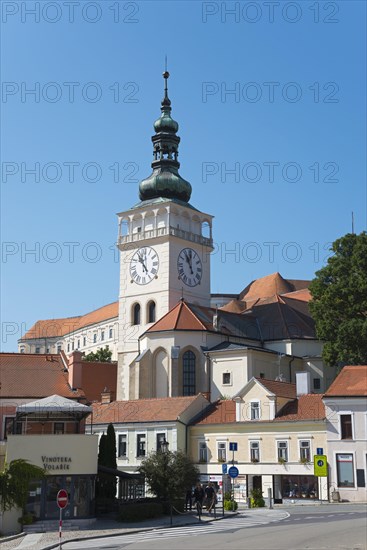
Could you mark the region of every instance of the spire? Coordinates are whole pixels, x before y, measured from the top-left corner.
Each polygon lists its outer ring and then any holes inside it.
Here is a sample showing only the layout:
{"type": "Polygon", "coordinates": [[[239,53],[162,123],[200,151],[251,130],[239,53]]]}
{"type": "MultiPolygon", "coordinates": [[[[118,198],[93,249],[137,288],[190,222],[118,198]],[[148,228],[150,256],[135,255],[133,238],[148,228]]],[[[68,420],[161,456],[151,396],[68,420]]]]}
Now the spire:
{"type": "Polygon", "coordinates": [[[168,82],[169,74],[166,64],[166,69],[163,74],[164,82],[164,97],[161,103],[161,116],[154,124],[155,134],[152,138],[153,146],[153,161],[151,165],[153,169],[153,173],[147,178],[141,181],[139,187],[139,195],[141,200],[148,200],[161,197],[181,200],[187,203],[190,199],[192,189],[190,183],[183,179],[178,172],[180,165],[178,161],[178,146],[181,139],[176,135],[179,127],[177,122],[171,118],[171,102],[168,96],[168,82]]]}

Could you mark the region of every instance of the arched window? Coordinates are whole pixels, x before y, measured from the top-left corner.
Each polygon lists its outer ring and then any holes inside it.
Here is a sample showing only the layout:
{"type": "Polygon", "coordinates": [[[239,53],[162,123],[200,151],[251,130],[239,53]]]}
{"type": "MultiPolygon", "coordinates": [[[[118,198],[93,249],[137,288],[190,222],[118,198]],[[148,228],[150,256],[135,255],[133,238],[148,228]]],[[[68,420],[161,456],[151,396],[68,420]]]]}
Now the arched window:
{"type": "Polygon", "coordinates": [[[186,351],[183,355],[183,396],[189,396],[196,394],[196,359],[195,354],[191,351],[186,351]]]}
{"type": "Polygon", "coordinates": [[[140,325],[141,321],[141,308],[139,304],[137,302],[133,307],[133,315],[132,324],[135,325],[140,325]]]}
{"type": "Polygon", "coordinates": [[[154,323],[156,319],[156,305],[154,301],[150,301],[148,304],[148,316],[147,314],[148,319],[148,323],[154,323]]]}

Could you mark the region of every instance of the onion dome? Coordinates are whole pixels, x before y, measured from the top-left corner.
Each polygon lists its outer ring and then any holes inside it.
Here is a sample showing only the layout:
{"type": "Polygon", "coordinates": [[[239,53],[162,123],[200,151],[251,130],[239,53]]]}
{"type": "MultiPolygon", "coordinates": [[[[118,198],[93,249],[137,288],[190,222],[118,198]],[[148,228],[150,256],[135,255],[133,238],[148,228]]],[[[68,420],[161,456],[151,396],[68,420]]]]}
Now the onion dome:
{"type": "Polygon", "coordinates": [[[164,71],[163,76],[165,80],[164,97],[161,103],[161,116],[154,124],[155,134],[152,138],[153,146],[153,161],[151,165],[153,169],[152,174],[147,178],[141,181],[139,187],[139,196],[141,201],[159,198],[166,198],[177,199],[184,202],[189,202],[192,189],[191,184],[182,178],[178,172],[180,165],[178,161],[178,146],[181,139],[176,134],[179,127],[178,123],[171,118],[171,102],[168,96],[168,92],[167,81],[169,77],[168,71],[164,71]]]}

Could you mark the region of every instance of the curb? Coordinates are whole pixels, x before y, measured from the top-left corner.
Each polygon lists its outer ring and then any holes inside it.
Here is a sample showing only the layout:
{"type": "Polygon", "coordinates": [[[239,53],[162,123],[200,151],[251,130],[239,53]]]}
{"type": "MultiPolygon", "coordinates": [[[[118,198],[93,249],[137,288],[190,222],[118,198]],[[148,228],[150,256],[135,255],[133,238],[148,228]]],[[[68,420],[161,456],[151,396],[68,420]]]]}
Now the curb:
{"type": "MultiPolygon", "coordinates": [[[[144,528],[131,531],[127,532],[117,532],[109,534],[100,535],[96,535],[88,537],[76,537],[71,539],[63,540],[61,544],[65,544],[71,542],[79,542],[89,540],[94,540],[102,538],[108,538],[116,536],[128,535],[143,532],[148,532],[156,530],[165,529],[170,526],[159,526],[161,527],[144,528]]],[[[179,525],[172,525],[171,528],[176,528],[185,526],[196,525],[204,523],[200,520],[194,521],[196,522],[182,523],[179,525]]],[[[52,550],[59,547],[59,542],[58,542],[51,545],[42,547],[42,550],[52,550]]],[[[209,523],[223,519],[226,516],[222,516],[217,518],[212,518],[204,522],[209,523]]],[[[234,512],[233,516],[228,517],[233,517],[238,514],[234,512]]]]}
{"type": "Polygon", "coordinates": [[[26,533],[24,532],[22,532],[20,533],[6,537],[4,537],[0,538],[0,543],[7,542],[14,540],[18,538],[26,536],[26,533]]]}

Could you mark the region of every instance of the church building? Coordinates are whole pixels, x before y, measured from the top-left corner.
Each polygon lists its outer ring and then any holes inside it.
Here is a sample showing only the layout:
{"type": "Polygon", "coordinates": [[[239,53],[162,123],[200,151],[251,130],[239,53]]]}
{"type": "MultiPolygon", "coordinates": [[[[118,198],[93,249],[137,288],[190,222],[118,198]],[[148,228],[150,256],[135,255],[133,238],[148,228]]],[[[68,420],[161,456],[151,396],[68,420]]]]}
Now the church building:
{"type": "Polygon", "coordinates": [[[139,203],[118,213],[118,246],[120,253],[120,280],[118,301],[81,316],[39,321],[19,340],[19,351],[26,353],[91,352],[108,345],[118,363],[116,400],[144,399],[202,395],[211,401],[234,397],[252,378],[274,380],[295,383],[296,371],[307,372],[308,392],[323,393],[334,378],[334,370],[324,367],[321,356],[322,344],[316,337],[314,323],[307,306],[311,298],[308,288],[309,281],[284,279],[278,272],[251,282],[242,292],[229,295],[212,295],[210,287],[211,255],[213,248],[213,216],[198,209],[190,203],[193,186],[180,175],[178,123],[172,118],[167,82],[170,74],[166,71],[163,75],[165,84],[160,116],[154,124],[152,174],[139,183],[139,203]]]}

